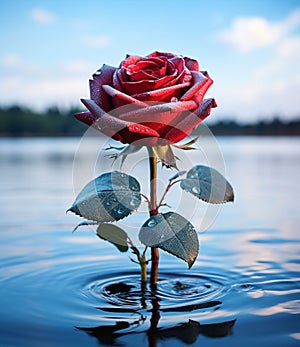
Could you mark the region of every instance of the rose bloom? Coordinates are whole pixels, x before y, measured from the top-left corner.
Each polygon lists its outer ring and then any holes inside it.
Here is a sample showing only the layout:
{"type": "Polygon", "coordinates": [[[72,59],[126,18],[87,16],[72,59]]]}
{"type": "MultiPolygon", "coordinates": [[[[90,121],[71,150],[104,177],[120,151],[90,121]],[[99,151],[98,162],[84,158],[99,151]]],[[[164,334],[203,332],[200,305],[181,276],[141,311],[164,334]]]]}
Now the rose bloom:
{"type": "Polygon", "coordinates": [[[81,99],[89,111],[76,114],[76,118],[94,127],[115,140],[131,144],[137,142],[142,145],[155,146],[177,143],[189,135],[210,113],[211,108],[216,106],[214,99],[204,99],[205,93],[213,82],[206,71],[199,71],[199,66],[196,60],[167,53],[155,52],[145,57],[128,55],[118,68],[105,65],[95,73],[90,81],[90,99],[81,99]]]}

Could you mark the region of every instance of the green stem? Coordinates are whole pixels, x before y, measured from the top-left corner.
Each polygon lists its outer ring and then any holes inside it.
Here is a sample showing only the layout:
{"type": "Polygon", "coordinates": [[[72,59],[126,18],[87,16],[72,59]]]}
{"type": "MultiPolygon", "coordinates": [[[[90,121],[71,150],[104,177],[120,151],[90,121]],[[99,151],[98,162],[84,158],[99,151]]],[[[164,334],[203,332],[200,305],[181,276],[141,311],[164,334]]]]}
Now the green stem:
{"type": "MultiPolygon", "coordinates": [[[[157,178],[157,158],[152,148],[153,147],[148,147],[149,158],[150,178],[150,203],[151,207],[149,211],[151,217],[158,214],[157,207],[157,184],[156,186],[157,178]]],[[[158,275],[158,271],[159,257],[158,248],[152,247],[151,250],[151,263],[150,284],[152,289],[155,290],[157,285],[158,275]]]]}
{"type": "Polygon", "coordinates": [[[140,263],[141,277],[142,291],[144,292],[146,290],[147,278],[147,263],[145,255],[143,255],[140,260],[139,263],[140,263]]]}

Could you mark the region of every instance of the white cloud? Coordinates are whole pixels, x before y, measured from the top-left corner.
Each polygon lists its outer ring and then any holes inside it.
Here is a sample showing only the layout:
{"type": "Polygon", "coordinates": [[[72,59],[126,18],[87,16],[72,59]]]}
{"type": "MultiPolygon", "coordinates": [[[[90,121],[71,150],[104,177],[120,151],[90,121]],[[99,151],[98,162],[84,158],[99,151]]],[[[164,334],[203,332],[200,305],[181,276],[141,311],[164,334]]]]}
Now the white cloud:
{"type": "Polygon", "coordinates": [[[271,45],[276,43],[287,35],[300,24],[300,10],[294,10],[288,17],[281,21],[275,22],[271,22],[262,17],[236,17],[233,21],[231,27],[218,33],[216,37],[218,40],[231,46],[236,50],[242,53],[248,53],[258,48],[271,45]]]}
{"type": "Polygon", "coordinates": [[[63,64],[62,67],[64,70],[64,71],[72,73],[83,73],[87,76],[92,71],[93,71],[94,66],[86,61],[80,60],[73,60],[75,61],[70,61],[63,64]]]}
{"type": "Polygon", "coordinates": [[[80,105],[80,98],[89,96],[89,89],[88,78],[93,70],[93,64],[88,61],[80,60],[75,60],[64,62],[58,65],[48,66],[47,70],[41,65],[33,64],[12,53],[8,53],[0,58],[0,78],[2,83],[6,87],[1,91],[0,98],[0,105],[20,104],[21,105],[31,106],[37,109],[42,109],[46,107],[54,105],[66,107],[74,105],[80,105]]]}
{"type": "Polygon", "coordinates": [[[14,53],[7,53],[1,58],[0,62],[1,66],[7,69],[13,69],[20,66],[21,60],[18,54],[14,53]]]}
{"type": "Polygon", "coordinates": [[[89,47],[100,47],[100,48],[108,46],[110,44],[111,40],[108,36],[102,35],[98,35],[100,36],[92,36],[82,37],[80,41],[81,43],[82,44],[89,47]]]}
{"type": "Polygon", "coordinates": [[[50,11],[39,8],[35,9],[33,9],[30,13],[30,17],[34,22],[39,24],[46,25],[54,23],[56,21],[56,17],[54,13],[50,12],[50,11]]]}

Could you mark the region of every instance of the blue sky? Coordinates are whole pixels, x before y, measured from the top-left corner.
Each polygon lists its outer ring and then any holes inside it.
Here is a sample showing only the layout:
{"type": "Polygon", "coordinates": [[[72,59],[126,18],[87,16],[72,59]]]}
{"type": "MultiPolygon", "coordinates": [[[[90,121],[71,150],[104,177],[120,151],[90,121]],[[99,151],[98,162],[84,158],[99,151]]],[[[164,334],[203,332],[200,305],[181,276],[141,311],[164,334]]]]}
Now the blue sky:
{"type": "Polygon", "coordinates": [[[116,66],[123,60],[126,54],[145,55],[157,50],[175,53],[197,59],[200,63],[201,69],[208,71],[215,82],[209,91],[207,96],[216,98],[219,107],[212,112],[215,120],[231,118],[247,123],[259,119],[268,119],[278,115],[286,119],[298,118],[300,114],[300,2],[295,0],[210,1],[194,0],[154,0],[150,1],[94,0],[79,1],[75,0],[11,0],[0,2],[0,106],[9,105],[15,103],[40,109],[53,105],[66,106],[79,106],[79,98],[89,96],[88,79],[103,63],[116,66]]]}

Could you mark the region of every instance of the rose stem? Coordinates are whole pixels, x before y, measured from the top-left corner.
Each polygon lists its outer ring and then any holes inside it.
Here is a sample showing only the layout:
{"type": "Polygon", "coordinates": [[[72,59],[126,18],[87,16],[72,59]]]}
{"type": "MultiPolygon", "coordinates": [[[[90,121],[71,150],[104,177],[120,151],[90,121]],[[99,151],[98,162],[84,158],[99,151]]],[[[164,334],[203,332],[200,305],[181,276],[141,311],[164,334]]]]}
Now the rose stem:
{"type": "MultiPolygon", "coordinates": [[[[150,216],[158,215],[157,206],[157,199],[156,195],[157,191],[157,158],[152,148],[153,147],[148,147],[149,158],[150,178],[150,196],[151,208],[149,211],[150,216]]],[[[151,247],[151,264],[150,285],[152,290],[156,290],[156,288],[158,277],[158,269],[159,257],[158,248],[151,247]]]]}

